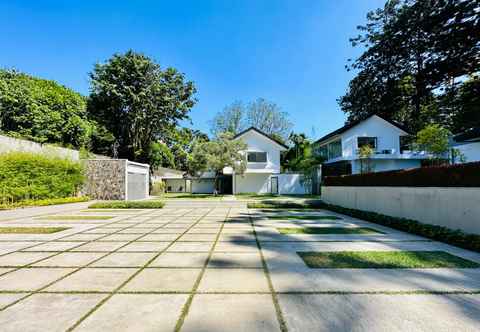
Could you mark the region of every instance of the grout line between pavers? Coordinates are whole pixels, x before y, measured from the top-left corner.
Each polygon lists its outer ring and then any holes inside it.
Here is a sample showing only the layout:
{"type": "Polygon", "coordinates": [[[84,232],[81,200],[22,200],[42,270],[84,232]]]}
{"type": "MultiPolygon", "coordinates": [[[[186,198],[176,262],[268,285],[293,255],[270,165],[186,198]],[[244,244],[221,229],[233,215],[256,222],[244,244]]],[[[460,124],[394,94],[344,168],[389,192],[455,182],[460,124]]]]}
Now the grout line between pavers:
{"type": "Polygon", "coordinates": [[[255,227],[253,220],[250,216],[250,211],[247,206],[248,213],[255,237],[256,243],[259,250],[263,268],[266,276],[268,285],[272,298],[273,303],[275,308],[276,314],[280,329],[283,332],[288,332],[288,328],[281,309],[277,294],[273,286],[273,282],[272,282],[270,274],[262,249],[255,227]]]}
{"type": "MultiPolygon", "coordinates": [[[[103,299],[96,305],[78,320],[70,327],[65,331],[72,331],[97,310],[122,288],[129,282],[144,270],[150,264],[162,254],[168,250],[172,245],[176,243],[178,239],[182,236],[189,230],[195,226],[200,220],[212,210],[210,207],[207,212],[203,215],[198,217],[200,218],[190,226],[173,241],[170,244],[155,255],[149,260],[139,269],[128,278],[111,292],[108,296],[103,299]]],[[[185,213],[177,217],[177,219],[185,215],[191,211],[191,209],[187,209],[185,213]]],[[[176,220],[172,220],[170,223],[174,222],[176,220]]],[[[166,224],[161,227],[164,227],[168,224],[166,224]]]]}
{"type": "Polygon", "coordinates": [[[227,212],[224,220],[219,229],[214,242],[205,261],[200,273],[195,281],[189,296],[187,299],[180,312],[180,315],[178,319],[174,328],[174,332],[179,332],[181,329],[189,312],[193,299],[197,292],[198,288],[212,256],[216,246],[220,237],[226,221],[227,221],[231,210],[230,207],[227,212]]]}

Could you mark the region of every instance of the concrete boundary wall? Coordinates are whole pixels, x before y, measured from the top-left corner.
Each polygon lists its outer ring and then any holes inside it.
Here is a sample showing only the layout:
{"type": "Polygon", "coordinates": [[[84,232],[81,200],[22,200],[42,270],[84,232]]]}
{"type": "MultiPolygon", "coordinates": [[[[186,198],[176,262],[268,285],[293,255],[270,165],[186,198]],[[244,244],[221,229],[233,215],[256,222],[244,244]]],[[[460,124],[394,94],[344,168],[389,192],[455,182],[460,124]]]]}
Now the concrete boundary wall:
{"type": "Polygon", "coordinates": [[[26,140],[14,138],[6,136],[0,135],[0,153],[15,152],[25,152],[36,153],[44,155],[48,155],[71,159],[76,161],[80,159],[79,151],[55,146],[48,144],[42,144],[26,140]]]}
{"type": "Polygon", "coordinates": [[[467,233],[480,234],[480,188],[436,187],[363,187],[341,186],[322,186],[322,200],[328,203],[348,208],[380,213],[391,216],[416,220],[420,222],[442,226],[452,229],[459,229],[467,233]]]}

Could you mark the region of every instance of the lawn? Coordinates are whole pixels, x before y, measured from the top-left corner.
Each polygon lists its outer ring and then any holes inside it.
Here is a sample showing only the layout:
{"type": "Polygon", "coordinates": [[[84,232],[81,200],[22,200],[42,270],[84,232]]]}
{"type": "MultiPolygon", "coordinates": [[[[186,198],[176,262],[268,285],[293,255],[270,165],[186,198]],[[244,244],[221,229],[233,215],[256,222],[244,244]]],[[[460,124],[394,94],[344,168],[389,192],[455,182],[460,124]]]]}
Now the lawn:
{"type": "Polygon", "coordinates": [[[106,220],[114,218],[113,216],[83,216],[73,215],[75,216],[68,215],[62,216],[54,215],[52,216],[47,216],[35,218],[35,219],[42,220],[106,220]]]}
{"type": "Polygon", "coordinates": [[[256,201],[271,200],[276,200],[297,199],[320,199],[321,195],[313,195],[309,194],[301,195],[288,195],[266,194],[244,193],[240,193],[242,194],[237,194],[235,195],[238,200],[252,200],[256,201]]]}
{"type": "Polygon", "coordinates": [[[282,234],[288,235],[289,234],[384,234],[384,233],[371,228],[363,227],[352,227],[348,228],[344,227],[305,227],[301,228],[276,228],[282,234]]]}
{"type": "Polygon", "coordinates": [[[58,232],[63,231],[68,229],[70,228],[64,227],[0,227],[0,234],[49,234],[58,232]]]}
{"type": "Polygon", "coordinates": [[[114,201],[98,202],[90,205],[88,208],[93,209],[158,209],[163,208],[165,204],[163,201],[155,200],[146,200],[144,201],[114,201]]]}
{"type": "Polygon", "coordinates": [[[217,200],[221,200],[224,195],[216,195],[216,196],[212,194],[202,194],[182,193],[165,193],[156,197],[163,199],[202,199],[217,200]]]}
{"type": "Polygon", "coordinates": [[[292,215],[276,215],[272,216],[268,216],[268,219],[277,219],[298,220],[338,220],[342,219],[342,218],[335,216],[326,216],[310,215],[312,216],[304,215],[296,215],[298,216],[292,215]]]}
{"type": "Polygon", "coordinates": [[[442,251],[343,251],[339,252],[296,252],[303,260],[308,267],[313,268],[351,268],[355,269],[372,268],[384,268],[388,269],[401,268],[479,268],[480,264],[442,251]]]}

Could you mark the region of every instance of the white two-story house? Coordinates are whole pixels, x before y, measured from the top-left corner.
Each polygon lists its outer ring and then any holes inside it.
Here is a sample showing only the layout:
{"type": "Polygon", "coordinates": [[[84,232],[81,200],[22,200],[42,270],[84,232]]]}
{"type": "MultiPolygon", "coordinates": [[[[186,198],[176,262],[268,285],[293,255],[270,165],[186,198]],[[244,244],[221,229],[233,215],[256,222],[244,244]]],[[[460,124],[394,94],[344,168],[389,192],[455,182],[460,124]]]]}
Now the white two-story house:
{"type": "Polygon", "coordinates": [[[318,140],[314,144],[314,152],[326,159],[322,166],[322,175],[329,175],[357,174],[361,172],[361,163],[359,153],[359,149],[364,145],[369,145],[374,149],[374,153],[370,158],[371,170],[375,172],[420,167],[422,160],[428,158],[425,154],[409,150],[410,133],[398,123],[385,119],[377,115],[372,115],[363,120],[351,123],[328,134],[318,140]]]}
{"type": "MultiPolygon", "coordinates": [[[[281,173],[280,156],[282,151],[286,151],[288,147],[258,129],[252,127],[235,135],[233,139],[238,140],[242,140],[247,145],[247,149],[243,152],[246,156],[247,166],[244,174],[235,174],[231,168],[225,168],[219,179],[218,189],[221,194],[239,194],[244,193],[267,194],[304,194],[308,192],[301,180],[301,174],[281,173]]],[[[172,188],[172,191],[185,191],[189,190],[193,193],[212,193],[215,188],[215,178],[213,173],[206,172],[199,178],[185,178],[184,182],[180,181],[181,186],[174,187],[174,180],[165,179],[168,188],[172,188]]]]}

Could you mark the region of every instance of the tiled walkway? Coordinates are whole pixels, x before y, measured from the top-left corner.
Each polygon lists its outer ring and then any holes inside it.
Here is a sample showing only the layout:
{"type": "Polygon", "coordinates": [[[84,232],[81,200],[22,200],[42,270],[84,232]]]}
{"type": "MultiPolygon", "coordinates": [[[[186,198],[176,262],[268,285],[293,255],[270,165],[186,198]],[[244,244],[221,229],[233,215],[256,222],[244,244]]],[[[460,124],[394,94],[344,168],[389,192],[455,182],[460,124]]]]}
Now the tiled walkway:
{"type": "MultiPolygon", "coordinates": [[[[113,216],[107,220],[42,220],[23,214],[14,220],[3,221],[1,226],[67,226],[68,230],[48,235],[0,234],[0,330],[5,331],[174,331],[365,331],[471,331],[480,330],[480,269],[309,269],[297,255],[298,251],[372,250],[442,250],[480,263],[480,255],[347,217],[336,221],[314,220],[269,220],[268,215],[281,213],[250,210],[241,202],[185,202],[168,204],[165,209],[95,212],[81,210],[83,205],[74,211],[53,211],[56,215],[113,216]],[[298,227],[298,225],[348,227],[360,225],[375,228],[386,233],[378,235],[280,235],[276,227],[298,227]]],[[[317,212],[287,212],[293,214],[333,215],[327,211],[317,212]]]]}

